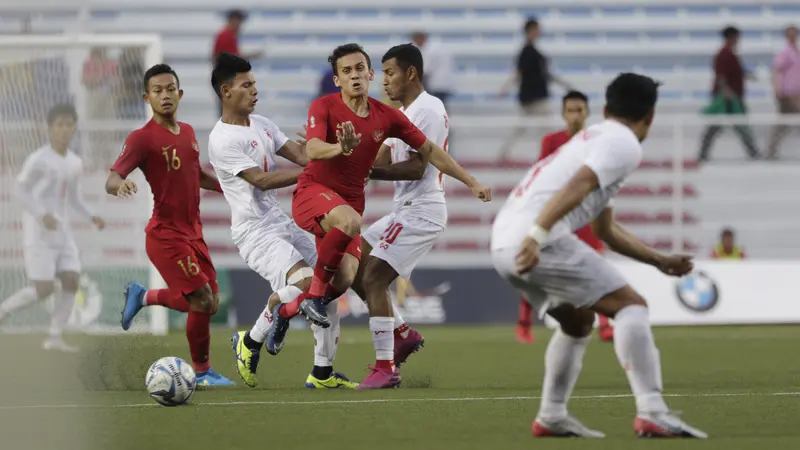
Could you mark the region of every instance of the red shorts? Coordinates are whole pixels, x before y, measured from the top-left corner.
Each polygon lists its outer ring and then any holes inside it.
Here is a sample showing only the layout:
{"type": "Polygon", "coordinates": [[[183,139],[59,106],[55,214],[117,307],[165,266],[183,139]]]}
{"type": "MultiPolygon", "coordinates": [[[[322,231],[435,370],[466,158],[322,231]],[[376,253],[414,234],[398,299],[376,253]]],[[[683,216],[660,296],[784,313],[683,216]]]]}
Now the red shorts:
{"type": "MultiPolygon", "coordinates": [[[[317,183],[307,183],[295,189],[292,200],[292,211],[293,219],[300,228],[316,236],[317,249],[319,244],[326,233],[321,224],[325,216],[334,208],[343,205],[353,206],[332,189],[317,183]]],[[[346,252],[361,260],[361,237],[359,233],[351,242],[346,252]]],[[[359,214],[363,214],[363,207],[359,208],[354,207],[359,214]]]]}
{"type": "Polygon", "coordinates": [[[171,292],[178,294],[187,295],[209,284],[213,293],[218,293],[217,274],[210,257],[208,247],[202,238],[191,240],[174,236],[165,237],[155,236],[149,233],[146,236],[146,251],[150,260],[159,272],[171,292]]]}

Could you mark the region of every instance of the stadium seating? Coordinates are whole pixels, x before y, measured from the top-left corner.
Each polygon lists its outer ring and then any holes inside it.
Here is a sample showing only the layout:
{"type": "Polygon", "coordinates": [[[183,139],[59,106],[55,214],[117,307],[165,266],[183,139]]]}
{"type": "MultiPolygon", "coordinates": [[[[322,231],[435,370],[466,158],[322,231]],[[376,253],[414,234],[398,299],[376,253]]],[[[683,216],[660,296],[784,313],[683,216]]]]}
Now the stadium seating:
{"type": "MultiPolygon", "coordinates": [[[[709,99],[711,57],[720,44],[719,29],[732,23],[743,29],[741,56],[759,80],[748,83],[747,100],[752,111],[773,111],[768,72],[773,55],[783,43],[781,32],[786,23],[800,22],[800,2],[784,0],[769,0],[761,4],[739,0],[676,0],[668,3],[645,0],[545,0],[541,1],[503,0],[491,3],[468,0],[405,0],[401,7],[382,7],[368,0],[344,0],[334,5],[317,0],[266,3],[254,0],[241,0],[234,5],[251,13],[241,40],[243,49],[267,48],[267,57],[254,63],[262,94],[259,111],[275,119],[288,133],[301,127],[309,101],[313,98],[328,52],[336,45],[351,41],[361,42],[376,60],[388,46],[408,40],[410,30],[424,30],[454,53],[456,60],[455,96],[449,106],[454,126],[453,153],[492,186],[501,201],[538,152],[537,142],[523,142],[513,155],[523,161],[502,165],[493,161],[499,142],[511,126],[460,126],[459,119],[515,115],[514,100],[495,96],[508,75],[522,39],[521,26],[527,16],[540,17],[544,31],[541,46],[550,57],[553,69],[576,87],[588,93],[597,113],[605,84],[619,71],[641,71],[664,81],[658,112],[695,114],[709,99]]],[[[800,249],[800,242],[791,229],[800,207],[789,195],[768,203],[759,200],[798,175],[790,170],[774,176],[770,165],[754,165],[732,170],[686,164],[682,182],[675,184],[672,164],[674,151],[689,162],[695,157],[702,127],[686,123],[679,133],[669,120],[655,129],[646,145],[646,167],[626,187],[618,204],[619,218],[649,240],[667,248],[682,234],[687,248],[706,252],[722,226],[735,225],[752,256],[782,256],[800,249]],[[731,185],[748,178],[751,195],[731,200],[731,185]],[[771,223],[770,233],[763,233],[763,216],[771,223]],[[675,197],[675,186],[682,186],[683,197],[675,197]],[[742,220],[742,209],[750,219],[742,220]]],[[[175,0],[167,4],[154,0],[125,3],[112,0],[94,0],[88,11],[70,7],[67,0],[57,9],[36,7],[33,0],[29,6],[17,6],[0,17],[0,32],[18,32],[22,16],[30,15],[30,28],[36,33],[52,33],[75,29],[100,33],[159,33],[163,36],[166,61],[179,70],[186,93],[182,106],[183,118],[195,124],[202,147],[216,115],[215,99],[208,84],[211,42],[223,23],[226,6],[210,0],[175,0]]],[[[455,181],[449,183],[451,222],[441,244],[444,249],[468,254],[484,249],[486,243],[474,237],[484,236],[501,202],[480,209],[455,181]]],[[[213,194],[203,205],[211,246],[235,259],[239,256],[230,252],[227,204],[213,194]]],[[[372,186],[367,221],[390,210],[392,192],[385,183],[372,186]]],[[[740,145],[730,134],[720,138],[713,157],[741,159],[740,145]]],[[[767,127],[755,127],[759,143],[765,143],[767,127]]],[[[284,206],[288,206],[287,192],[283,193],[284,206]]],[[[554,104],[561,92],[553,91],[554,104]]]]}

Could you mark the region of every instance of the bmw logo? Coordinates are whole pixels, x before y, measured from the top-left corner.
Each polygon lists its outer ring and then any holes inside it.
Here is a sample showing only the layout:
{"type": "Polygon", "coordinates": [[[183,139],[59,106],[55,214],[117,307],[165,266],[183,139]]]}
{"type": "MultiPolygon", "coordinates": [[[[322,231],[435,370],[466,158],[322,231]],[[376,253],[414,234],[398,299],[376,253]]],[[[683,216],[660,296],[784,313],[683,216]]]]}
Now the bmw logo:
{"type": "Polygon", "coordinates": [[[707,312],[715,308],[719,300],[719,290],[716,283],[704,272],[698,271],[679,279],[676,284],[676,294],[679,301],[683,306],[692,311],[697,312],[707,312]]]}

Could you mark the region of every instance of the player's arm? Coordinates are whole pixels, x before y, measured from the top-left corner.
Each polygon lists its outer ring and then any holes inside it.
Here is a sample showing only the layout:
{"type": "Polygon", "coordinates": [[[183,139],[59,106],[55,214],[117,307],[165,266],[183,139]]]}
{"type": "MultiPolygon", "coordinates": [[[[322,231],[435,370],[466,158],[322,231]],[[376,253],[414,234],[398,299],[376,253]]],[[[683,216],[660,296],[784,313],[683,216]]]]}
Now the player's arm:
{"type": "Polygon", "coordinates": [[[267,172],[260,167],[249,157],[243,153],[241,149],[236,147],[240,144],[233,142],[218,147],[211,141],[209,147],[210,160],[215,169],[241,178],[253,186],[263,191],[280,188],[296,184],[298,175],[302,173],[302,169],[272,172],[267,172]]]}
{"type": "Polygon", "coordinates": [[[200,185],[201,189],[213,191],[221,193],[223,192],[219,181],[216,176],[213,172],[201,167],[200,170],[200,185]]]}
{"type": "Polygon", "coordinates": [[[421,180],[428,165],[428,157],[419,152],[410,152],[407,160],[396,163],[375,167],[370,171],[369,178],[375,180],[388,180],[392,181],[403,180],[421,180]]]}
{"type": "Polygon", "coordinates": [[[30,214],[34,217],[40,219],[48,229],[55,229],[56,225],[56,219],[47,211],[33,192],[36,181],[45,176],[45,171],[41,164],[34,157],[29,157],[25,162],[22,170],[18,176],[14,191],[18,203],[30,214]]]}
{"type": "Polygon", "coordinates": [[[328,130],[328,121],[329,117],[328,106],[323,98],[313,101],[309,109],[309,115],[306,130],[307,139],[306,146],[306,152],[309,160],[325,160],[333,158],[350,150],[345,148],[341,142],[331,144],[326,142],[328,130]]]}
{"type": "Polygon", "coordinates": [[[106,192],[110,195],[125,198],[136,193],[138,189],[135,183],[131,180],[127,180],[128,175],[143,163],[145,159],[147,142],[137,130],[129,135],[116,161],[110,170],[105,186],[106,192]]]}
{"type": "Polygon", "coordinates": [[[553,226],[581,203],[595,189],[607,187],[622,180],[636,169],[641,161],[641,151],[637,144],[610,138],[597,137],[597,148],[592,151],[582,167],[578,170],[565,186],[550,199],[540,213],[529,236],[541,244],[553,226]]]}
{"type": "Polygon", "coordinates": [[[421,129],[416,126],[398,110],[395,117],[396,137],[402,140],[412,148],[415,149],[435,167],[443,173],[456,179],[469,188],[482,201],[491,201],[491,189],[482,185],[441,148],[428,139],[422,130],[429,130],[429,134],[438,126],[444,126],[444,118],[425,111],[418,117],[421,129]]]}
{"type": "Polygon", "coordinates": [[[309,158],[306,152],[306,146],[295,141],[291,140],[287,140],[277,153],[280,156],[299,166],[304,167],[310,162],[309,158]]]}
{"type": "Polygon", "coordinates": [[[255,187],[263,191],[282,188],[293,185],[297,183],[298,176],[302,173],[302,169],[295,169],[273,172],[264,172],[260,167],[251,167],[236,174],[255,187]]]}
{"type": "Polygon", "coordinates": [[[91,208],[87,205],[83,196],[80,183],[82,171],[78,176],[71,180],[67,189],[67,197],[71,207],[74,210],[87,220],[89,220],[94,223],[97,228],[102,230],[105,226],[105,221],[93,212],[91,208]]]}
{"type": "Polygon", "coordinates": [[[592,230],[596,236],[606,243],[612,251],[649,265],[657,267],[663,266],[666,256],[649,246],[639,238],[628,231],[613,219],[613,208],[609,207],[604,209],[592,225],[592,230]]]}

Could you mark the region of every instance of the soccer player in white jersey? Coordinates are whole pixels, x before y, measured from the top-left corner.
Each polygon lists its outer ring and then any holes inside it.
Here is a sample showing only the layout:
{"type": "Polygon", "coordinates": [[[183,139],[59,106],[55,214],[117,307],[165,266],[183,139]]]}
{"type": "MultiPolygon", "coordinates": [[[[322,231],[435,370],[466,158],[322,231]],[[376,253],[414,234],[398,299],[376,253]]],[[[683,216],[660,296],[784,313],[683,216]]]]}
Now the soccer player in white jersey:
{"type": "Polygon", "coordinates": [[[17,179],[16,197],[23,208],[24,258],[27,277],[32,286],[26,286],[12,295],[0,305],[0,321],[13,312],[56,294],[49,335],[43,344],[45,350],[78,351],[75,347],[66,344],[62,339],[62,334],[71,314],[80,282],[81,265],[78,249],[72,233],[68,211],[70,207],[82,217],[93,222],[100,231],[105,227],[105,222],[91,211],[84,201],[80,188],[82,173],[82,159],[68,148],[76,132],[77,114],[73,106],[68,104],[59,104],[50,109],[47,117],[49,144],[40,148],[28,156],[17,179]],[[55,291],[55,279],[60,280],[61,290],[55,291]]]}
{"type": "Polygon", "coordinates": [[[606,90],[605,121],[580,133],[551,156],[537,163],[512,192],[494,222],[491,239],[492,260],[497,272],[527,297],[538,310],[542,308],[560,323],[547,348],[545,358],[545,376],[540,410],[533,424],[534,436],[578,436],[600,438],[605,434],[587,428],[567,412],[567,402],[579,376],[584,353],[590,337],[595,312],[615,319],[615,351],[629,381],[636,403],[635,432],[642,437],[708,437],[705,433],[690,426],[669,410],[662,396],[662,380],[659,353],[655,345],[645,300],[635,292],[616,268],[572,233],[592,222],[596,233],[613,251],[650,265],[671,276],[682,276],[693,269],[692,257],[684,255],[664,255],[649,247],[613,220],[611,201],[627,178],[640,164],[642,157],[641,141],[645,139],[652,123],[658,94],[658,83],[643,75],[624,73],[613,80],[606,90]]]}
{"type": "MultiPolygon", "coordinates": [[[[371,324],[380,323],[372,329],[394,329],[394,333],[374,333],[373,338],[378,360],[389,360],[394,350],[394,364],[399,366],[424,344],[423,336],[408,326],[393,308],[389,295],[389,287],[398,276],[407,280],[421,258],[431,250],[447,224],[447,211],[444,194],[443,173],[452,176],[466,185],[483,201],[491,201],[491,190],[479,183],[447,154],[449,123],[443,103],[437,98],[425,92],[422,82],[423,72],[423,60],[419,49],[410,43],[392,47],[383,57],[384,89],[389,98],[402,104],[402,111],[427,138],[444,150],[421,154],[397,138],[386,139],[369,177],[378,180],[394,180],[395,191],[393,211],[376,222],[362,235],[362,259],[355,289],[368,302],[371,324]]],[[[358,389],[369,388],[365,380],[358,389]]]]}
{"type": "MultiPolygon", "coordinates": [[[[272,312],[281,302],[289,302],[309,287],[317,257],[314,243],[308,234],[302,230],[281,209],[274,190],[296,184],[301,168],[276,172],[276,154],[302,167],[309,163],[303,145],[287,138],[275,124],[265,117],[253,114],[258,97],[258,92],[250,64],[240,57],[223,53],[218,56],[212,76],[212,86],[221,100],[223,114],[209,135],[209,156],[232,212],[232,238],[249,267],[269,282],[274,292],[264,310],[250,331],[233,333],[233,342],[239,373],[249,386],[254,387],[258,384],[256,374],[260,350],[273,323],[272,312]]],[[[331,326],[324,328],[312,324],[316,342],[314,367],[305,384],[310,388],[354,388],[358,385],[339,373],[333,372],[332,364],[335,357],[339,334],[338,301],[333,301],[326,307],[331,326]]],[[[276,355],[281,347],[267,341],[267,351],[276,355]]]]}

